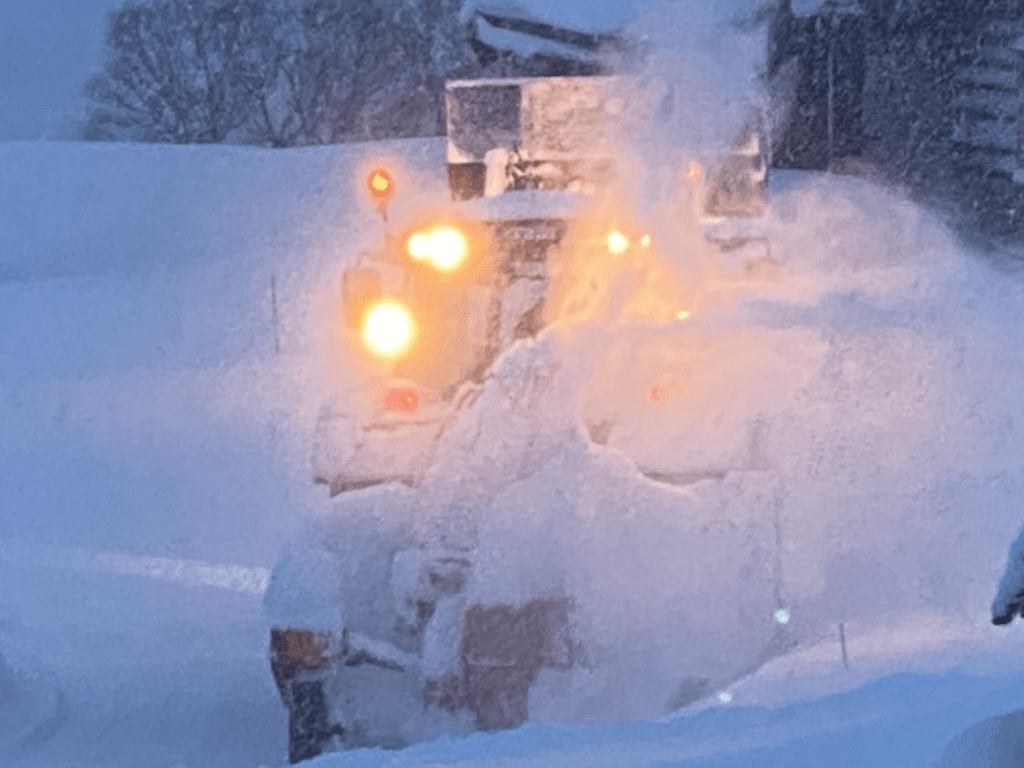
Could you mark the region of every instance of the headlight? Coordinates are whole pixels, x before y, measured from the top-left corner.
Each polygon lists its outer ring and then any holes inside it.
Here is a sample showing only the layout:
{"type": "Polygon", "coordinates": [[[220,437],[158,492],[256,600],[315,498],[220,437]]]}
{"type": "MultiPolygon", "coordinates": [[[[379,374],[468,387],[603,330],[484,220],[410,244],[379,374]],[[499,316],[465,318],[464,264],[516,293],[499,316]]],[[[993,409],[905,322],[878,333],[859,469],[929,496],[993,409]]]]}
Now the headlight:
{"type": "Polygon", "coordinates": [[[407,308],[395,301],[382,301],[371,306],[364,316],[361,332],[361,338],[366,348],[379,357],[387,359],[397,359],[407,352],[414,340],[416,333],[415,321],[407,308]]]}
{"type": "Polygon", "coordinates": [[[624,253],[629,247],[629,240],[623,233],[618,230],[611,230],[607,235],[605,240],[606,246],[609,252],[616,255],[624,253]]]}
{"type": "Polygon", "coordinates": [[[416,261],[425,261],[440,272],[454,272],[465,262],[469,254],[469,245],[467,237],[459,228],[449,225],[439,225],[424,231],[413,233],[407,240],[406,249],[409,256],[416,261]]]}
{"type": "Polygon", "coordinates": [[[432,240],[429,234],[422,232],[418,232],[411,235],[407,243],[407,251],[410,257],[417,261],[424,261],[431,257],[432,249],[432,240]]]}

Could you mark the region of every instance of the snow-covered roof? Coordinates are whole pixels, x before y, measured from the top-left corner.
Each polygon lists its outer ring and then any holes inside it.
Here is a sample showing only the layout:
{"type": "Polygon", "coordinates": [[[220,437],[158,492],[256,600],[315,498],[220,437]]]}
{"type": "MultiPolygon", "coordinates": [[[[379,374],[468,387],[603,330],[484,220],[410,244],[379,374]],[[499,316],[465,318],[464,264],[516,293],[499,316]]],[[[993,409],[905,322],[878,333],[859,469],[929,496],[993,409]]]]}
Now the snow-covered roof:
{"type": "Polygon", "coordinates": [[[473,21],[474,34],[479,41],[497,50],[513,52],[522,58],[527,59],[538,56],[584,61],[590,58],[587,49],[511,29],[503,28],[494,24],[484,15],[477,15],[473,21]]]}
{"type": "Polygon", "coordinates": [[[859,14],[864,12],[858,0],[791,0],[791,10],[795,16],[802,17],[824,14],[859,14]]]}
{"type": "Polygon", "coordinates": [[[493,14],[505,17],[529,20],[586,33],[606,33],[620,30],[634,19],[641,5],[640,0],[566,0],[556,3],[545,2],[541,0],[467,0],[463,6],[462,19],[468,20],[478,13],[493,14]]]}

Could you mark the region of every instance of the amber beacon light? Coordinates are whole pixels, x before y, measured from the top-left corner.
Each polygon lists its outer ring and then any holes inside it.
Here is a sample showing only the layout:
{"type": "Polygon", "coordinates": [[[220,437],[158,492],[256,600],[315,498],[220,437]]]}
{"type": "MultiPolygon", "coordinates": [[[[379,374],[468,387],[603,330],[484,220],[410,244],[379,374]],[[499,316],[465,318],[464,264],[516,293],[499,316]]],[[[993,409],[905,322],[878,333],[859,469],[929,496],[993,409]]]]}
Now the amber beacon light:
{"type": "Polygon", "coordinates": [[[378,209],[386,219],[386,209],[394,191],[394,183],[392,177],[386,170],[378,168],[372,171],[369,176],[367,182],[367,186],[371,196],[376,203],[378,209]]]}

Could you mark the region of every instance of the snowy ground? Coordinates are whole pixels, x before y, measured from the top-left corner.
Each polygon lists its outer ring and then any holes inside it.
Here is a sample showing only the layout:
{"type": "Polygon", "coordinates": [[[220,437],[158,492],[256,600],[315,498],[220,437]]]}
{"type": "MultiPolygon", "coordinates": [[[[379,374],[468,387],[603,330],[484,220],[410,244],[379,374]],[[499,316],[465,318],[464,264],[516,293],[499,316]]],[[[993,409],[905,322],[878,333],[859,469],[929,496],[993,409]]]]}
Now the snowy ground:
{"type": "MultiPolygon", "coordinates": [[[[0,197],[5,222],[0,235],[0,312],[5,329],[0,359],[0,649],[20,677],[40,677],[44,699],[55,678],[68,696],[67,720],[44,749],[9,755],[37,765],[277,765],[284,754],[284,715],[268,672],[261,592],[282,538],[315,492],[307,481],[309,452],[308,428],[327,378],[301,375],[313,356],[303,345],[302,295],[312,275],[362,245],[351,238],[373,222],[374,211],[353,205],[354,177],[371,150],[347,148],[279,154],[241,150],[58,144],[0,145],[6,182],[0,197]]],[[[443,149],[435,140],[392,151],[437,166],[443,149]]]]}
{"type": "MultiPolygon", "coordinates": [[[[25,766],[253,766],[283,763],[285,718],[267,669],[259,592],[282,539],[322,497],[306,483],[307,438],[320,399],[342,370],[308,334],[322,318],[323,281],[375,234],[373,212],[355,198],[367,147],[281,152],[238,149],[15,144],[0,147],[4,168],[13,169],[2,197],[0,312],[8,332],[0,346],[0,457],[0,648],[16,673],[44,698],[59,688],[67,704],[49,711],[53,726],[10,745],[8,759],[25,766]]],[[[781,180],[776,191],[779,259],[813,282],[788,284],[804,314],[761,307],[772,323],[829,329],[832,348],[866,345],[861,364],[878,350],[891,356],[884,328],[903,327],[943,343],[874,363],[886,377],[882,391],[850,365],[803,400],[821,404],[841,391],[848,408],[903,408],[911,389],[941,408],[933,420],[957,446],[904,459],[928,507],[940,508],[940,520],[917,519],[871,533],[872,513],[829,518],[819,541],[859,536],[859,558],[825,576],[832,594],[819,592],[814,569],[793,558],[794,627],[803,612],[820,620],[795,650],[709,700],[660,722],[566,725],[532,723],[516,731],[415,746],[399,753],[357,752],[322,757],[324,765],[788,765],[922,765],[933,765],[952,736],[981,719],[1024,707],[1024,638],[1019,627],[990,628],[985,614],[1008,546],[1019,525],[1021,398],[1021,279],[962,252],[940,226],[909,205],[857,181],[796,176],[781,180]],[[921,560],[931,550],[934,583],[917,602],[877,591],[880,581],[922,578],[921,560]],[[914,370],[923,353],[933,364],[910,390],[898,371],[914,370]],[[863,568],[882,568],[859,589],[842,580],[863,568]],[[920,251],[910,255],[877,248],[891,241],[920,251]],[[836,632],[845,615],[846,666],[836,632]]],[[[843,430],[857,420],[826,421],[815,455],[848,481],[875,466],[843,430]]],[[[785,432],[765,449],[790,473],[790,498],[828,498],[799,451],[786,450],[785,432]]],[[[389,150],[410,169],[439,167],[442,148],[437,142],[404,142],[389,150]]],[[[909,444],[885,432],[886,411],[879,416],[885,446],[919,452],[933,440],[917,421],[909,444]]],[[[873,506],[913,501],[914,489],[885,484],[901,492],[873,506]]]]}

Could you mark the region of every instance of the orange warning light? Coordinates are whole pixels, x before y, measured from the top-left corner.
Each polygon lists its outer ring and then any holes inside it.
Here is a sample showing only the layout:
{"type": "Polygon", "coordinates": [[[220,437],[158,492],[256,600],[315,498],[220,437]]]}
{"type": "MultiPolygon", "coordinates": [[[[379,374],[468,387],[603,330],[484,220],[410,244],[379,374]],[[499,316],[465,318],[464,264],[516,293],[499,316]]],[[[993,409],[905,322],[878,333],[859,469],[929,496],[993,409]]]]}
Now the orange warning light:
{"type": "Polygon", "coordinates": [[[384,169],[376,169],[369,175],[367,184],[371,195],[377,200],[378,204],[385,204],[392,194],[393,190],[393,181],[390,175],[384,169]]]}

